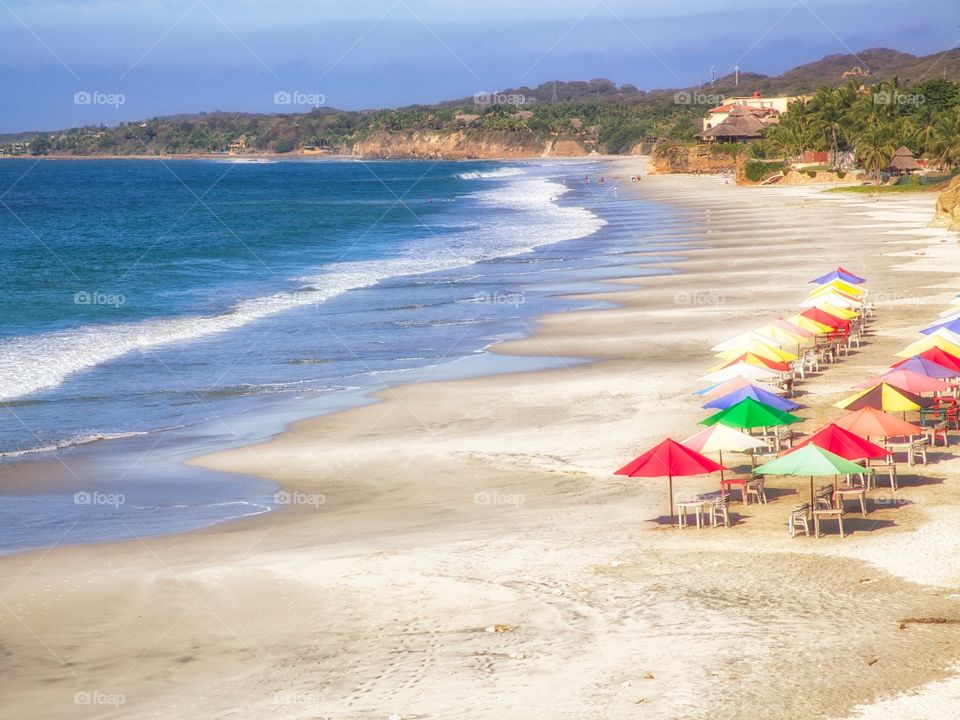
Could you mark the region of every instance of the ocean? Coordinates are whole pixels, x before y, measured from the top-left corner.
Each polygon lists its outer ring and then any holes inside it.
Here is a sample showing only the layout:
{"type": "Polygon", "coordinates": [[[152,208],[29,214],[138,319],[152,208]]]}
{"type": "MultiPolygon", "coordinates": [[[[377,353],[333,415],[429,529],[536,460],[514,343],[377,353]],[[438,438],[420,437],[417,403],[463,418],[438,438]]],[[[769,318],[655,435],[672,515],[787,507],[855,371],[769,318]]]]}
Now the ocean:
{"type": "Polygon", "coordinates": [[[192,455],[265,439],[295,420],[372,401],[370,391],[398,383],[570,365],[586,359],[505,357],[488,351],[491,344],[530,333],[536,315],[605,305],[601,297],[587,303],[564,297],[571,292],[603,292],[603,279],[665,271],[634,254],[672,223],[667,208],[629,198],[613,181],[598,183],[605,166],[597,161],[512,163],[317,161],[239,162],[208,160],[23,160],[0,161],[0,412],[0,462],[13,477],[33,463],[48,462],[70,479],[70,492],[45,488],[7,491],[0,503],[0,553],[67,543],[117,540],[181,531],[270,510],[278,503],[274,484],[254,477],[219,474],[181,465],[192,455]]]}

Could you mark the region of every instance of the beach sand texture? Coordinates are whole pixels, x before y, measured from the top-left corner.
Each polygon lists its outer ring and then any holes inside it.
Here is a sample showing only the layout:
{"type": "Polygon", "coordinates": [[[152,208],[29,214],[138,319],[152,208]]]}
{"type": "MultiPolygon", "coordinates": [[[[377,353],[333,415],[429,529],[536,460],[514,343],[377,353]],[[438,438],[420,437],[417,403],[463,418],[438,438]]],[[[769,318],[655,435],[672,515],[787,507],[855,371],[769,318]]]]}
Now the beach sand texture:
{"type": "MultiPolygon", "coordinates": [[[[960,623],[960,464],[952,447],[931,452],[931,465],[901,469],[901,491],[872,492],[876,505],[867,518],[847,515],[850,537],[790,538],[785,525],[790,506],[802,499],[806,481],[770,478],[768,506],[734,504],[735,527],[677,531],[666,527],[667,481],[613,477],[611,472],[665,436],[688,437],[707,413],[692,394],[713,361],[711,345],[796,309],[810,278],[840,264],[866,277],[878,313],[864,347],[804,382],[797,397],[806,433],[843,412],[831,407],[852,385],[881,372],[957,290],[960,249],[947,231],[930,229],[934,196],[873,197],[820,194],[817,188],[739,188],[714,177],[655,176],[631,186],[642,160],[612,162],[607,178],[618,181],[626,203],[633,192],[674,206],[677,220],[660,235],[691,243],[674,275],[621,279],[609,295],[619,308],[544,317],[528,338],[499,346],[498,352],[599,359],[566,369],[397,387],[380,393],[383,402],[299,423],[267,443],[198,459],[210,468],[264,475],[305,500],[265,516],[177,536],[111,545],[60,548],[0,558],[0,704],[4,716],[22,718],[455,718],[939,718],[960,716],[955,664],[960,658],[960,624],[900,624],[903,619],[940,617],[960,623]]],[[[716,478],[675,479],[677,494],[715,490],[716,478]]],[[[638,235],[635,249],[649,260],[658,251],[638,235]]]]}

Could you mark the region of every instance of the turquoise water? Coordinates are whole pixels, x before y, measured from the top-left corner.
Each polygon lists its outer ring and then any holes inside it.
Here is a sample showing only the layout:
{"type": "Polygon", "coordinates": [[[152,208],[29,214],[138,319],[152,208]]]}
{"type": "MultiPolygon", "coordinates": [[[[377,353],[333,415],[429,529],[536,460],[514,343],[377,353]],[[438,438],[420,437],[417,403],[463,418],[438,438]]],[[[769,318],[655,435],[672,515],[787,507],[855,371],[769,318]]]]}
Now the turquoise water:
{"type": "Polygon", "coordinates": [[[51,458],[76,469],[71,488],[94,498],[86,504],[69,492],[8,496],[0,506],[0,551],[50,544],[68,524],[72,530],[59,542],[77,542],[183,530],[250,513],[270,511],[274,487],[266,482],[184,469],[180,461],[200,451],[263,439],[292,419],[363,402],[368,391],[396,382],[560,365],[572,359],[498,359],[484,350],[495,341],[524,334],[535,315],[577,306],[561,293],[603,289],[600,280],[627,274],[643,228],[661,228],[665,211],[652,205],[623,201],[612,183],[583,182],[603,171],[597,164],[395,162],[42,161],[0,161],[0,268],[4,291],[0,296],[0,455],[7,464],[51,458]]]}

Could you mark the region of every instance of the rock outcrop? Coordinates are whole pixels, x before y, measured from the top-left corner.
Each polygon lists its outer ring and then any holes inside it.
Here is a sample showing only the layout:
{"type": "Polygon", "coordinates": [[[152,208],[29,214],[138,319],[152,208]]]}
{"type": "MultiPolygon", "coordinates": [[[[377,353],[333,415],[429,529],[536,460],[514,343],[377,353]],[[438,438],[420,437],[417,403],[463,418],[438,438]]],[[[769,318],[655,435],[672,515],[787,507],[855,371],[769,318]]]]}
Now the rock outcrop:
{"type": "Polygon", "coordinates": [[[960,175],[951,180],[945,189],[939,195],[936,202],[933,224],[938,227],[945,227],[954,230],[960,230],[960,175]]]}
{"type": "Polygon", "coordinates": [[[545,141],[528,132],[489,132],[465,130],[452,131],[422,132],[389,132],[379,133],[353,144],[352,155],[366,158],[387,159],[447,159],[452,160],[534,158],[547,156],[554,157],[576,157],[588,154],[588,150],[578,141],[560,139],[552,141],[545,141]]]}
{"type": "Polygon", "coordinates": [[[649,165],[651,174],[720,174],[736,171],[737,161],[735,157],[729,153],[718,150],[710,145],[696,145],[690,146],[676,145],[654,147],[649,165]]]}

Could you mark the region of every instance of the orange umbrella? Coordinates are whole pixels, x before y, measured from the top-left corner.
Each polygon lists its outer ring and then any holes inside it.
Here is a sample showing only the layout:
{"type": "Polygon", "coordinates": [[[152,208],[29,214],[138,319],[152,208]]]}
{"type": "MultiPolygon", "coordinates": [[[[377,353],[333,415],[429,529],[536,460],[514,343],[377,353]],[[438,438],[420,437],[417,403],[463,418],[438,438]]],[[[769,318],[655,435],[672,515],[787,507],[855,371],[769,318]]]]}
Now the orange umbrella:
{"type": "Polygon", "coordinates": [[[882,438],[923,434],[924,428],[900,419],[872,407],[865,407],[836,420],[835,425],[867,438],[874,437],[882,438]]]}

